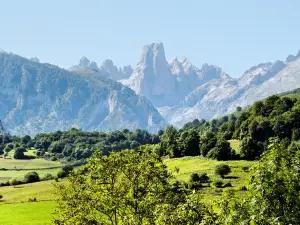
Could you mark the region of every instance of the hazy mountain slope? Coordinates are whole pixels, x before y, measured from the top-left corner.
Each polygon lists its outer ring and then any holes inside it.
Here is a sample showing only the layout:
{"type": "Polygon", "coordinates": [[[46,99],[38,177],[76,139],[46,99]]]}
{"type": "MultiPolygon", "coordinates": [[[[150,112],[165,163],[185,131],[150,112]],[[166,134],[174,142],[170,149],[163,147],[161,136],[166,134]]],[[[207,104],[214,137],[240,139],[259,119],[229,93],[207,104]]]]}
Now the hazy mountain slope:
{"type": "Polygon", "coordinates": [[[236,106],[243,106],[251,104],[255,101],[265,98],[271,95],[293,90],[300,87],[300,57],[294,61],[287,63],[285,68],[279,71],[276,75],[262,83],[261,85],[253,87],[245,92],[241,97],[237,99],[228,106],[227,112],[231,112],[235,110],[236,106]]]}
{"type": "Polygon", "coordinates": [[[227,110],[227,105],[229,101],[233,98],[238,88],[238,83],[236,79],[230,78],[222,78],[224,79],[213,80],[206,83],[202,85],[196,89],[185,98],[179,105],[171,107],[163,107],[159,109],[160,112],[170,123],[180,127],[184,125],[184,124],[197,118],[202,120],[202,118],[207,119],[217,117],[223,115],[227,110]],[[228,99],[225,102],[224,99],[228,99]]]}
{"type": "Polygon", "coordinates": [[[119,83],[101,76],[96,76],[95,74],[70,72],[49,64],[41,64],[21,57],[13,54],[0,53],[0,118],[3,122],[5,127],[13,134],[35,134],[41,131],[48,132],[56,130],[64,130],[73,127],[79,127],[85,130],[97,130],[106,131],[126,128],[131,129],[139,128],[154,131],[165,127],[165,121],[148,100],[135,94],[132,90],[119,83]]]}
{"type": "Polygon", "coordinates": [[[212,119],[234,111],[238,105],[243,107],[251,104],[258,100],[263,99],[271,95],[295,89],[300,87],[300,59],[296,60],[285,64],[279,61],[274,63],[262,64],[249,70],[239,79],[221,79],[213,81],[210,81],[198,88],[190,94],[178,105],[174,107],[168,107],[160,108],[159,110],[164,117],[171,123],[177,126],[181,126],[186,123],[196,118],[212,119]]]}

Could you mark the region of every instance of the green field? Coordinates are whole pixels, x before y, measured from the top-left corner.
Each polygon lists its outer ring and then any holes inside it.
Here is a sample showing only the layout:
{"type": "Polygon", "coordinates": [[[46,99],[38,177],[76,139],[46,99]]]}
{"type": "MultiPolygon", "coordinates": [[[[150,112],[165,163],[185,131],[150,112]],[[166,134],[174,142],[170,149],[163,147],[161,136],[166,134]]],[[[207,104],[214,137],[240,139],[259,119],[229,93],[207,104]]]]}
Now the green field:
{"type": "Polygon", "coordinates": [[[56,175],[59,169],[60,169],[61,164],[60,162],[56,162],[48,161],[44,159],[21,160],[20,160],[0,158],[0,179],[0,183],[5,182],[13,178],[15,178],[18,180],[23,180],[25,174],[29,172],[36,171],[39,175],[41,179],[45,174],[49,174],[56,175]],[[3,168],[7,169],[9,170],[1,170],[3,168]]]}
{"type": "Polygon", "coordinates": [[[49,201],[45,202],[33,202],[21,203],[0,205],[0,218],[1,222],[0,223],[4,225],[14,225],[18,224],[27,225],[38,225],[51,224],[52,213],[54,208],[55,208],[55,202],[53,201],[49,201]]]}
{"type": "Polygon", "coordinates": [[[0,187],[0,192],[3,196],[3,198],[0,202],[0,224],[29,224],[36,225],[45,224],[49,224],[52,217],[51,213],[54,211],[55,205],[54,199],[55,199],[53,181],[45,181],[41,182],[16,186],[15,188],[11,186],[5,187],[0,187]],[[29,198],[36,198],[37,202],[29,202],[29,198]]]}
{"type": "Polygon", "coordinates": [[[235,150],[236,153],[240,153],[239,147],[240,141],[238,140],[229,140],[228,142],[230,143],[230,147],[234,150],[235,150]]]}
{"type": "MultiPolygon", "coordinates": [[[[55,201],[54,188],[53,183],[56,181],[45,181],[37,183],[29,184],[17,186],[16,188],[12,187],[0,187],[0,192],[3,196],[3,198],[0,202],[0,216],[1,220],[0,224],[7,224],[11,225],[24,224],[30,224],[34,225],[41,224],[49,224],[52,217],[51,213],[54,211],[55,205],[55,201]],[[28,202],[29,198],[33,198],[37,198],[37,202],[28,202]]],[[[244,172],[243,167],[250,167],[255,164],[255,162],[247,161],[232,161],[222,162],[214,160],[205,159],[201,157],[184,157],[186,158],[172,159],[165,159],[165,162],[169,169],[179,181],[188,181],[192,173],[199,173],[206,172],[210,177],[211,181],[217,180],[221,179],[213,173],[216,165],[223,163],[230,165],[233,172],[227,176],[230,178],[223,179],[223,183],[230,182],[234,187],[226,189],[232,189],[243,194],[248,193],[246,192],[239,191],[240,186],[247,186],[249,176],[249,172],[244,172]],[[176,173],[176,168],[180,169],[176,173]]],[[[207,203],[213,200],[222,193],[226,188],[215,188],[212,183],[210,187],[205,187],[202,189],[204,200],[207,203]]],[[[0,174],[1,177],[4,174],[0,174]]]]}
{"type": "Polygon", "coordinates": [[[0,157],[0,168],[15,169],[29,169],[42,168],[57,167],[61,165],[61,163],[59,162],[50,161],[43,159],[22,160],[10,159],[5,159],[0,157]]]}
{"type": "Polygon", "coordinates": [[[39,174],[40,178],[43,178],[44,175],[49,174],[53,175],[53,176],[57,174],[57,172],[61,169],[57,168],[56,169],[52,169],[34,170],[35,169],[31,170],[8,170],[6,171],[0,170],[0,183],[8,181],[13,178],[14,178],[21,181],[25,178],[24,177],[27,173],[35,171],[36,172],[39,174]]]}
{"type": "Polygon", "coordinates": [[[247,186],[250,177],[250,173],[243,170],[243,168],[249,168],[257,162],[240,160],[236,161],[225,161],[225,162],[213,160],[208,159],[200,157],[184,157],[186,158],[172,159],[166,159],[165,162],[170,170],[175,176],[177,180],[188,182],[192,173],[206,173],[210,177],[211,183],[209,187],[205,187],[201,190],[203,193],[204,201],[208,203],[212,202],[217,196],[220,196],[225,189],[222,189],[214,187],[213,182],[217,180],[222,180],[224,184],[228,182],[232,183],[232,187],[226,189],[231,189],[243,195],[245,192],[239,190],[243,186],[247,186]],[[231,173],[224,179],[222,179],[218,176],[214,174],[214,170],[216,166],[223,163],[228,164],[231,168],[231,173]],[[175,168],[179,168],[179,172],[177,173],[175,168]]]}

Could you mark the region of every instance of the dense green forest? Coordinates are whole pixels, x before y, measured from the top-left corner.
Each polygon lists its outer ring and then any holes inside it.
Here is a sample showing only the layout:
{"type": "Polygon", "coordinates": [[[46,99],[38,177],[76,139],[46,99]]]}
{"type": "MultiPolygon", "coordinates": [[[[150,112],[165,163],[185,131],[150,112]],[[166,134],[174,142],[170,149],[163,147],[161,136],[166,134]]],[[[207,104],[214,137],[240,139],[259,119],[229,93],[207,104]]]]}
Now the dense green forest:
{"type": "Polygon", "coordinates": [[[124,149],[134,149],[142,145],[149,144],[155,144],[159,143],[159,136],[155,134],[151,134],[144,130],[137,130],[133,132],[126,129],[121,131],[107,132],[85,132],[74,128],[68,131],[57,131],[49,134],[43,133],[39,134],[33,138],[29,136],[19,137],[15,136],[11,137],[8,135],[4,136],[4,141],[0,148],[0,152],[8,153],[10,151],[14,149],[21,149],[26,152],[26,148],[35,148],[37,151],[36,156],[55,161],[57,160],[72,161],[79,161],[90,157],[93,151],[100,150],[107,154],[112,150],[117,151],[124,149]]]}

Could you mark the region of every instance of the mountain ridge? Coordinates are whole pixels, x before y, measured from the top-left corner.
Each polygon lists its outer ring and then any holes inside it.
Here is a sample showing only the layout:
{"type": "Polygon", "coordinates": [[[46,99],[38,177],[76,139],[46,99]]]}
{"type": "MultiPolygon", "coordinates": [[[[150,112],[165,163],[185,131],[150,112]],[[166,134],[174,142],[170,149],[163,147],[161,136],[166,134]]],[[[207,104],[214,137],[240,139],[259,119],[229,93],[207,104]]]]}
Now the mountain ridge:
{"type": "Polygon", "coordinates": [[[213,65],[203,64],[200,69],[191,63],[188,59],[184,58],[180,60],[176,57],[168,61],[166,59],[163,44],[161,42],[143,46],[142,53],[137,68],[133,74],[125,80],[120,81],[134,90],[139,94],[145,96],[153,103],[168,122],[179,127],[185,123],[197,118],[212,119],[233,111],[238,106],[245,106],[253,103],[254,101],[262,99],[272,94],[291,90],[298,87],[297,83],[300,76],[300,67],[297,63],[300,58],[300,51],[296,56],[290,55],[285,62],[278,60],[274,62],[265,63],[261,63],[248,69],[238,78],[231,77],[223,71],[220,67],[213,65]],[[282,75],[279,74],[286,74],[272,84],[272,79],[282,75]],[[297,64],[293,71],[291,71],[291,64],[297,64]],[[153,94],[159,87],[160,95],[153,94]],[[282,84],[280,89],[277,87],[279,83],[282,84]],[[168,62],[169,68],[165,69],[168,62]],[[294,74],[289,77],[287,74],[294,74]],[[293,80],[293,83],[287,80],[293,80]],[[274,90],[271,89],[274,84],[274,90]],[[158,101],[156,96],[160,97],[158,101]],[[156,65],[164,65],[159,67],[156,65]]]}
{"type": "Polygon", "coordinates": [[[104,76],[98,76],[71,72],[49,64],[43,63],[43,64],[12,54],[0,53],[0,116],[5,127],[13,134],[29,134],[34,135],[39,132],[50,132],[56,130],[65,130],[74,127],[81,128],[85,130],[110,131],[127,128],[130,129],[146,129],[153,132],[163,129],[166,125],[165,121],[151,103],[145,98],[137,95],[130,89],[123,85],[104,76]]]}

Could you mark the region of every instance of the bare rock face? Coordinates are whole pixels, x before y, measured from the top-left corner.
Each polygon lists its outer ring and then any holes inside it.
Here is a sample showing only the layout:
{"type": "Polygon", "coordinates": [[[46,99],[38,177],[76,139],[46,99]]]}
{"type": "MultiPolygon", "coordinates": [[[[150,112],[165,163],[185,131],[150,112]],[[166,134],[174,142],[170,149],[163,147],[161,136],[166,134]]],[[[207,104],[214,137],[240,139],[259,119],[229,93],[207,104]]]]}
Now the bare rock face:
{"type": "Polygon", "coordinates": [[[69,67],[69,71],[75,72],[79,72],[83,71],[87,69],[89,69],[97,71],[99,70],[97,63],[93,61],[91,61],[87,58],[86,57],[82,57],[79,62],[78,65],[75,65],[70,68],[69,67]]]}
{"type": "Polygon", "coordinates": [[[126,66],[125,66],[122,68],[118,68],[118,67],[114,65],[113,61],[109,59],[105,60],[104,60],[100,68],[99,67],[99,72],[103,73],[104,74],[111,79],[118,81],[124,79],[128,78],[133,72],[133,70],[130,65],[126,66]]]}
{"type": "Polygon", "coordinates": [[[167,62],[165,56],[164,48],[162,43],[155,43],[148,45],[144,46],[142,52],[140,60],[135,70],[129,79],[120,81],[132,89],[138,94],[144,96],[153,102],[154,106],[158,106],[171,105],[175,103],[177,94],[176,91],[176,78],[172,74],[170,70],[167,62]]]}
{"type": "MultiPolygon", "coordinates": [[[[87,74],[78,72],[74,73],[49,64],[41,64],[13,54],[0,53],[0,118],[7,130],[11,133],[20,135],[29,134],[33,135],[39,132],[49,132],[57,130],[65,130],[73,127],[82,128],[83,130],[110,131],[126,128],[131,129],[146,129],[152,132],[158,131],[166,126],[166,122],[150,102],[145,98],[137,95],[129,88],[117,82],[102,76],[88,76],[87,74]]],[[[88,67],[92,69],[96,68],[96,65],[83,57],[78,66],[83,68],[88,67]]]]}
{"type": "Polygon", "coordinates": [[[164,48],[163,44],[159,42],[144,46],[142,52],[139,62],[134,72],[129,79],[121,80],[121,82],[134,90],[137,94],[147,97],[157,107],[174,106],[178,104],[189,94],[196,88],[208,81],[221,78],[228,77],[219,67],[204,64],[201,69],[196,68],[186,57],[179,60],[176,57],[168,62],[166,60],[164,48]]]}
{"type": "Polygon", "coordinates": [[[114,65],[113,61],[109,59],[104,60],[101,65],[102,66],[98,67],[97,63],[93,61],[91,61],[85,57],[82,57],[77,65],[72,66],[67,70],[74,72],[84,72],[88,70],[92,70],[100,73],[104,76],[113,80],[117,81],[123,79],[127,79],[133,72],[133,70],[130,65],[119,68],[118,67],[114,65]]]}

